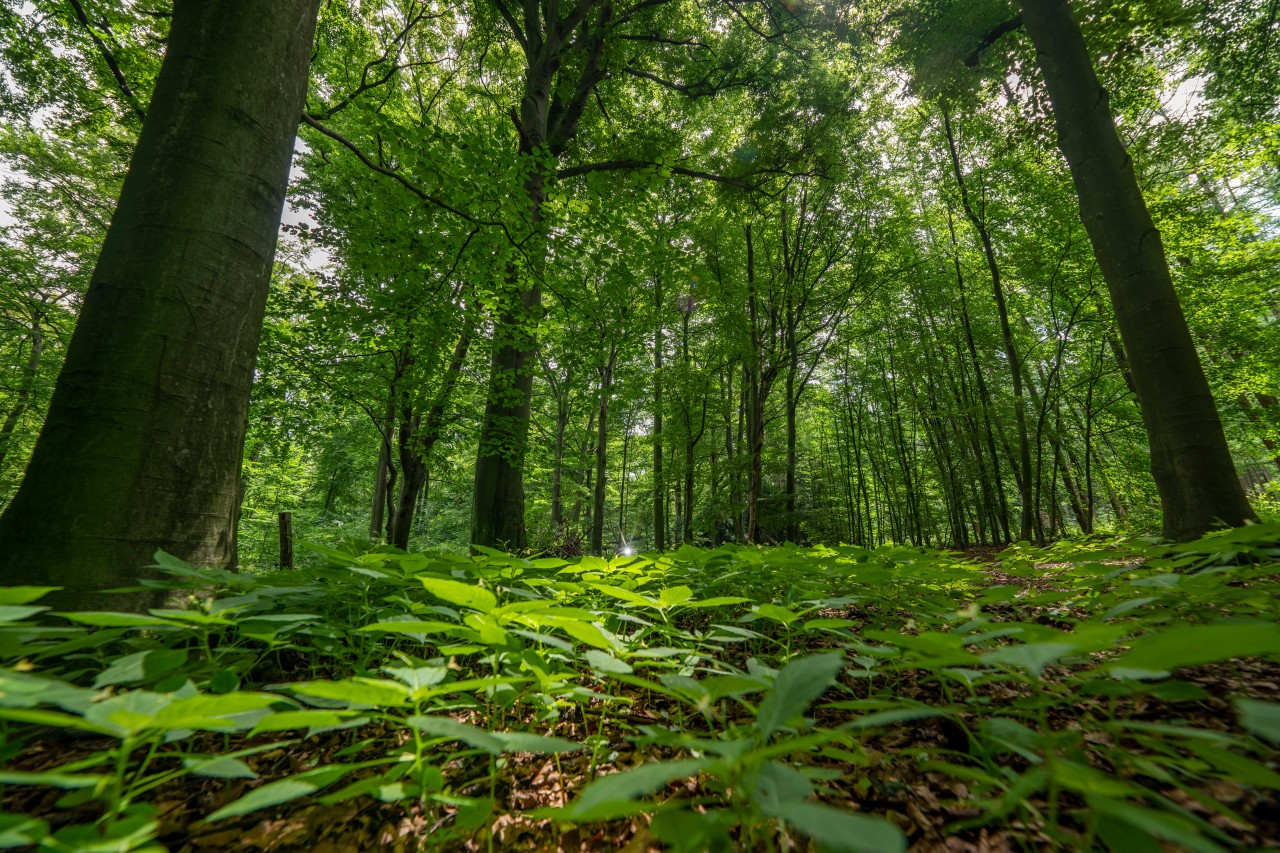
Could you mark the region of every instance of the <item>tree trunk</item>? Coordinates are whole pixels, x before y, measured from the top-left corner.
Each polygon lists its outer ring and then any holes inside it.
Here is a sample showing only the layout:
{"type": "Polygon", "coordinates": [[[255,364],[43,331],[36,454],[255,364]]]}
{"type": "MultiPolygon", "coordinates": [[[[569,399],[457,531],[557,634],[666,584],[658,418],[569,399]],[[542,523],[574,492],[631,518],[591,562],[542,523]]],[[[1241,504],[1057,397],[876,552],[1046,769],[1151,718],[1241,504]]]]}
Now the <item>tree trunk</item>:
{"type": "Polygon", "coordinates": [[[6,584],[52,584],[67,588],[53,600],[62,608],[146,606],[166,597],[159,591],[103,600],[99,591],[156,573],[145,570],[158,548],[201,566],[234,566],[236,556],[235,522],[248,402],[295,136],[304,101],[310,50],[319,0],[175,0],[166,55],[112,223],[107,233],[27,475],[0,523],[0,574],[6,584]]]}
{"type": "MultiPolygon", "coordinates": [[[[478,444],[470,537],[472,544],[514,551],[527,549],[523,472],[528,440],[537,324],[541,319],[542,305],[538,272],[511,270],[509,285],[514,291],[495,326],[486,408],[478,444]]],[[[558,39],[547,43],[545,55],[529,62],[520,113],[520,152],[522,159],[545,154],[552,77],[558,64],[558,39]]],[[[535,163],[524,183],[530,219],[532,256],[540,261],[539,250],[546,251],[545,236],[541,234],[542,210],[546,195],[546,166],[535,163]]]]}
{"type": "Polygon", "coordinates": [[[1098,81],[1078,25],[1066,0],[1023,0],[1023,19],[1033,42],[1054,113],[1060,147],[1070,167],[1084,222],[1109,290],[1123,344],[1134,379],[1151,448],[1151,464],[1162,507],[1164,536],[1177,540],[1190,540],[1219,525],[1236,526],[1256,520],[1238,479],[1214,401],[1173,285],[1162,242],[1148,211],[1129,158],[1117,132],[1106,93],[1098,81]]]}
{"type": "Polygon", "coordinates": [[[796,378],[799,370],[798,349],[796,341],[795,319],[789,304],[787,314],[786,344],[788,355],[788,363],[785,384],[786,431],[785,494],[786,540],[792,543],[799,543],[799,525],[796,513],[796,472],[797,414],[799,393],[796,387],[796,378]]]}
{"type": "Polygon", "coordinates": [[[530,285],[519,293],[516,309],[503,312],[496,326],[485,412],[478,445],[470,537],[472,543],[514,552],[523,551],[527,546],[524,516],[525,503],[523,481],[524,461],[527,447],[533,378],[531,368],[536,340],[531,329],[541,312],[541,293],[538,285],[530,285]]]}
{"type": "Polygon", "coordinates": [[[663,465],[663,402],[662,391],[663,375],[663,291],[661,270],[655,274],[655,303],[654,366],[653,386],[654,390],[653,467],[653,511],[654,549],[661,552],[666,549],[666,532],[665,485],[663,465]]]}
{"type": "Polygon", "coordinates": [[[627,538],[627,526],[625,522],[627,493],[626,489],[628,476],[630,427],[630,421],[625,411],[622,419],[623,429],[623,443],[619,482],[619,495],[618,528],[620,538],[625,542],[627,538]]]}
{"type": "Polygon", "coordinates": [[[578,473],[576,479],[575,501],[571,515],[571,524],[577,527],[581,521],[582,515],[583,497],[590,485],[590,470],[588,466],[588,460],[591,453],[591,440],[598,407],[594,407],[590,409],[588,422],[579,452],[579,460],[578,473]]]}
{"type": "Polygon", "coordinates": [[[407,550],[420,492],[426,483],[428,474],[427,461],[444,428],[446,410],[460,376],[470,344],[470,331],[464,330],[459,337],[435,398],[425,417],[414,414],[410,406],[406,406],[403,411],[398,441],[402,476],[389,541],[396,547],[407,550]]]}
{"type": "Polygon", "coordinates": [[[391,469],[392,433],[395,417],[395,404],[397,389],[394,381],[389,392],[385,416],[379,430],[380,441],[378,458],[375,470],[374,492],[372,497],[369,530],[369,537],[372,542],[376,543],[381,541],[384,526],[388,493],[388,476],[391,469]]]}
{"type": "Polygon", "coordinates": [[[609,403],[612,386],[614,362],[616,357],[616,343],[611,344],[607,363],[600,368],[601,384],[601,393],[597,423],[596,458],[596,475],[591,529],[589,546],[592,554],[599,555],[603,554],[603,533],[605,517],[607,442],[607,426],[609,403]]]}
{"type": "Polygon", "coordinates": [[[557,403],[557,411],[552,486],[551,526],[558,542],[560,535],[560,531],[564,523],[563,500],[563,474],[566,434],[570,413],[570,407],[567,386],[557,403]]]}
{"type": "Polygon", "coordinates": [[[26,340],[30,347],[27,363],[23,369],[23,377],[12,406],[6,416],[3,424],[0,428],[0,470],[3,470],[4,463],[10,454],[13,436],[21,419],[29,407],[39,369],[44,344],[43,314],[33,312],[31,330],[26,340]]]}
{"type": "Polygon", "coordinates": [[[961,167],[948,112],[943,108],[944,127],[952,164],[960,192],[963,209],[979,234],[992,282],[993,295],[997,308],[1005,354],[1008,361],[1014,398],[1015,420],[1019,443],[1018,451],[1019,475],[1016,479],[1019,488],[1021,511],[1019,539],[1025,541],[1031,539],[1033,512],[1031,455],[1024,400],[1020,359],[1012,335],[1000,269],[996,257],[992,238],[984,220],[972,206],[961,167]]]}

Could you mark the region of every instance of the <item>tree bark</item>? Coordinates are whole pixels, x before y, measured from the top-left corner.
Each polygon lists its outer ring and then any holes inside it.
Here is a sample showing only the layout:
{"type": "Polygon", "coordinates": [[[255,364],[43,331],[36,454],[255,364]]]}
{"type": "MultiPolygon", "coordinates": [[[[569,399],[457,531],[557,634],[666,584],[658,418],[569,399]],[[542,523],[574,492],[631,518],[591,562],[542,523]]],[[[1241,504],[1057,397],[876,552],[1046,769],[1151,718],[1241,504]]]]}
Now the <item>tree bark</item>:
{"type": "Polygon", "coordinates": [[[654,549],[661,552],[666,549],[666,533],[665,484],[663,464],[663,398],[662,391],[663,375],[663,282],[660,270],[655,273],[655,301],[654,370],[653,383],[654,395],[653,464],[653,511],[654,549]]]}
{"type": "Polygon", "coordinates": [[[175,0],[166,58],[50,404],[49,413],[22,486],[0,521],[0,575],[6,584],[59,585],[66,589],[52,601],[62,608],[146,606],[165,598],[162,590],[103,600],[101,590],[156,574],[146,568],[158,548],[202,566],[233,566],[237,557],[235,529],[248,402],[295,136],[304,101],[310,50],[319,0],[175,0]]]}
{"type": "Polygon", "coordinates": [[[0,470],[3,470],[4,463],[10,454],[13,437],[18,425],[30,404],[36,381],[42,356],[44,340],[43,315],[37,312],[32,312],[30,332],[27,336],[27,342],[30,347],[27,362],[23,369],[23,376],[12,406],[6,416],[3,425],[0,425],[0,470]]]}
{"type": "Polygon", "coordinates": [[[979,235],[991,277],[993,293],[1001,328],[1003,345],[1009,365],[1011,383],[1014,396],[1015,420],[1019,440],[1017,478],[1021,508],[1019,539],[1024,542],[1032,536],[1032,472],[1030,448],[1022,382],[1021,362],[1012,334],[1004,292],[1001,271],[996,257],[992,238],[984,220],[972,206],[963,174],[948,112],[944,106],[943,111],[944,127],[952,164],[960,193],[963,209],[979,235]]]}
{"type": "Polygon", "coordinates": [[[1149,214],[1130,159],[1117,132],[1106,92],[1098,81],[1082,35],[1067,0],[1023,0],[1023,13],[1054,112],[1060,147],[1070,167],[1084,222],[1109,290],[1138,394],[1151,448],[1151,464],[1162,507],[1164,536],[1176,540],[1190,540],[1219,525],[1236,526],[1257,520],[1241,487],[1206,377],[1179,302],[1159,234],[1149,214]]]}
{"type": "Polygon", "coordinates": [[[607,445],[607,428],[609,401],[612,388],[613,372],[616,355],[616,343],[611,343],[607,364],[600,367],[601,385],[601,393],[597,423],[596,464],[596,475],[591,529],[589,546],[592,554],[599,555],[603,554],[603,532],[605,516],[607,445]]]}
{"type": "Polygon", "coordinates": [[[563,501],[563,472],[567,430],[571,409],[566,386],[557,401],[557,412],[553,468],[552,487],[551,525],[558,542],[564,522],[563,501]]]}
{"type": "Polygon", "coordinates": [[[400,423],[398,441],[402,475],[389,540],[396,547],[407,550],[419,495],[427,480],[427,461],[444,428],[446,410],[460,376],[470,344],[470,332],[464,330],[457,341],[439,389],[425,417],[414,413],[411,406],[405,406],[400,423]]]}
{"type": "Polygon", "coordinates": [[[395,404],[397,391],[394,380],[388,395],[388,400],[384,418],[379,428],[380,443],[375,472],[374,490],[372,495],[369,531],[369,540],[375,544],[381,541],[385,522],[388,491],[388,475],[391,469],[392,431],[395,419],[395,404]]]}

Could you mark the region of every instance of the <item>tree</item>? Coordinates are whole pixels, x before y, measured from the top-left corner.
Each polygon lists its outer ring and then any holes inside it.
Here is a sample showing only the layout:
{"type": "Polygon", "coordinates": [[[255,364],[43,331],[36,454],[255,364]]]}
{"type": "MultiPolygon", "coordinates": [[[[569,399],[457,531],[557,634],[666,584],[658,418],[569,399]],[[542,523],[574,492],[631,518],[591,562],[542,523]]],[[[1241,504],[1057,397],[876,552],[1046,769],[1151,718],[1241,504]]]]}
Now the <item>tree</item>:
{"type": "MultiPolygon", "coordinates": [[[[167,51],[135,152],[26,476],[0,521],[0,569],[6,582],[65,586],[58,603],[65,607],[92,607],[99,591],[136,576],[158,548],[199,565],[233,566],[246,410],[294,140],[306,90],[309,50],[320,0],[285,0],[265,5],[244,0],[176,0],[167,51]]],[[[157,592],[137,596],[138,605],[158,598],[157,592]]]]}
{"type": "Polygon", "coordinates": [[[1151,448],[1151,463],[1162,505],[1164,535],[1177,540],[1191,539],[1220,524],[1235,526],[1257,520],[1240,486],[1214,401],[1174,287],[1159,232],[1152,221],[1128,155],[1117,132],[1106,92],[1099,82],[1082,35],[1067,0],[1023,0],[1023,19],[1035,48],[1057,127],[1060,147],[1069,164],[1083,220],[1108,287],[1136,386],[1151,448]]]}

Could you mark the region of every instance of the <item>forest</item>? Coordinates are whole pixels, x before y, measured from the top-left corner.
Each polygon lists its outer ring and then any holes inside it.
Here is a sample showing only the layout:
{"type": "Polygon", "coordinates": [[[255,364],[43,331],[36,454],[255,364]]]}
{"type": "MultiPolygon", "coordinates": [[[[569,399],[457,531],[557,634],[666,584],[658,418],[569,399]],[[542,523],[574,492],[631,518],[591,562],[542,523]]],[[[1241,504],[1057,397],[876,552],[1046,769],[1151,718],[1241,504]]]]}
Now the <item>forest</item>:
{"type": "Polygon", "coordinates": [[[317,850],[791,851],[1259,850],[1280,847],[1280,6],[1273,0],[249,0],[0,0],[0,848],[76,851],[317,850]]]}

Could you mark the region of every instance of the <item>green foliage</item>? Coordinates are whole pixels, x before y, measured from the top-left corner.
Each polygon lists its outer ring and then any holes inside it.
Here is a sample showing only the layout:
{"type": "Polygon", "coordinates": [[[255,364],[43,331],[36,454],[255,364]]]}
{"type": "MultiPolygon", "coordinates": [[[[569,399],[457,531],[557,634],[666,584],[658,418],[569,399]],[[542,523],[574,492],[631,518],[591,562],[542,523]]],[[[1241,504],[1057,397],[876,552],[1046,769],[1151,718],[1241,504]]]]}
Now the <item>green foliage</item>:
{"type": "Polygon", "coordinates": [[[1221,779],[1264,797],[1280,788],[1272,744],[1280,741],[1278,703],[1243,692],[1235,698],[1236,722],[1193,713],[1209,696],[1195,683],[1251,658],[1280,661],[1274,527],[1261,527],[1174,547],[1138,543],[1006,551],[995,587],[983,567],[941,553],[902,548],[723,548],[636,557],[528,560],[487,550],[474,560],[443,554],[313,548],[321,563],[295,572],[240,574],[189,567],[160,554],[175,585],[202,589],[191,610],[50,615],[36,603],[48,589],[8,588],[0,596],[0,724],[6,761],[0,785],[60,790],[65,813],[5,814],[0,840],[50,849],[158,850],[155,799],[196,778],[244,782],[198,818],[209,824],[363,798],[426,809],[437,823],[432,845],[448,848],[502,837],[493,816],[507,812],[560,825],[652,820],[649,831],[674,851],[721,850],[787,844],[830,850],[902,852],[922,828],[880,811],[874,789],[886,783],[871,754],[893,771],[964,783],[952,834],[984,828],[1077,849],[1156,850],[1164,841],[1203,852],[1231,847],[1235,837],[1204,818],[1204,807],[1243,826],[1240,814],[1205,793],[1221,779]],[[560,769],[561,789],[549,804],[521,811],[499,792],[522,785],[520,755],[541,755],[560,769]],[[880,752],[922,726],[950,733],[945,745],[880,752]],[[26,757],[52,737],[69,745],[63,760],[32,769],[26,757]],[[1184,712],[1155,720],[1139,710],[1154,700],[1184,712]],[[299,756],[286,770],[264,758],[283,751],[299,756]],[[624,766],[619,743],[635,754],[624,766]]]}

